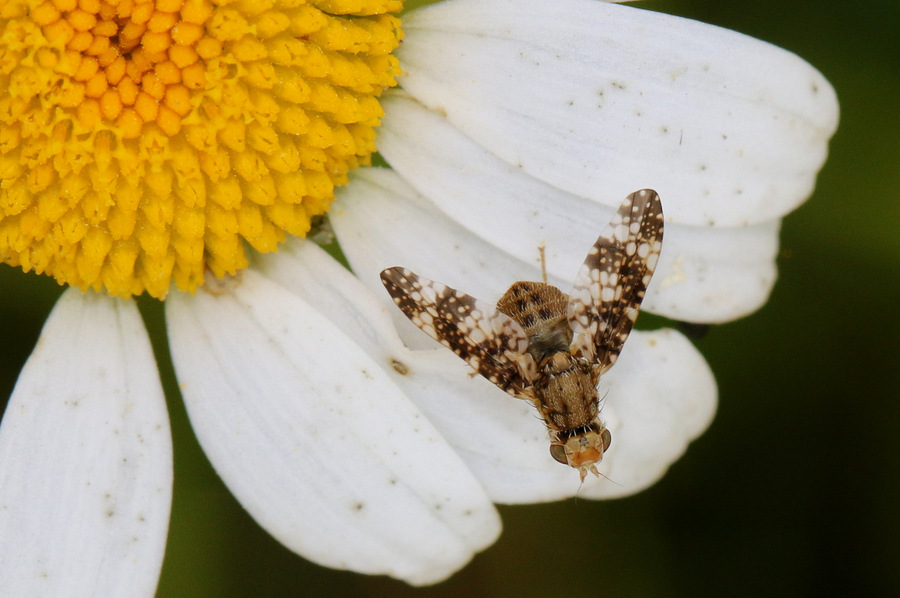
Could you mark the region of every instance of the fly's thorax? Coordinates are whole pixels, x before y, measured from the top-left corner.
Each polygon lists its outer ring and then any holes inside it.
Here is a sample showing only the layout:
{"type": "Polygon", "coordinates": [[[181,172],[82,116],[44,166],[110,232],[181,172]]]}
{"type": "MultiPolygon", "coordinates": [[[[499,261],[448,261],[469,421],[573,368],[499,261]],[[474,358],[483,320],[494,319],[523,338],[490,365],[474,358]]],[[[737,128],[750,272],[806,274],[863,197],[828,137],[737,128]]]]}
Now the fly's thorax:
{"type": "Polygon", "coordinates": [[[552,285],[536,282],[520,282],[512,285],[497,303],[498,310],[509,316],[522,326],[526,333],[529,342],[528,351],[538,364],[547,356],[560,351],[567,351],[572,341],[572,331],[567,319],[568,296],[552,285]]]}
{"type": "Polygon", "coordinates": [[[539,363],[533,386],[534,393],[539,412],[551,430],[567,430],[578,429],[591,423],[598,415],[598,393],[592,377],[592,365],[583,358],[573,356],[567,351],[560,351],[546,357],[539,363]]]}
{"type": "Polygon", "coordinates": [[[555,460],[579,470],[582,482],[589,471],[598,476],[600,475],[595,465],[600,462],[611,443],[611,435],[602,422],[598,419],[578,429],[559,431],[551,431],[551,440],[550,453],[555,460]]]}

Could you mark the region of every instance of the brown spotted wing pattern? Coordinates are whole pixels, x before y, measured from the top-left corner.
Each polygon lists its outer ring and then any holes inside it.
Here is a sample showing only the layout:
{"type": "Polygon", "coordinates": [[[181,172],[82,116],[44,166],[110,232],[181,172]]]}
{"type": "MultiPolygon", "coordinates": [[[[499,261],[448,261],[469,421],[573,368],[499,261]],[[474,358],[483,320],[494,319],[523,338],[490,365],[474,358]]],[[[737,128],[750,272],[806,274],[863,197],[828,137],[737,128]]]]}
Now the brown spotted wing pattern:
{"type": "Polygon", "coordinates": [[[628,196],[592,248],[576,277],[574,288],[568,296],[549,284],[534,282],[515,282],[495,306],[397,266],[381,272],[382,281],[395,303],[415,325],[470,364],[474,370],[506,392],[534,403],[549,430],[552,457],[579,470],[582,481],[588,471],[598,475],[596,466],[611,443],[611,436],[599,417],[597,385],[600,376],[614,364],[635,321],[648,284],[658,261],[663,235],[663,215],[658,194],[645,188],[628,196]]]}
{"type": "Polygon", "coordinates": [[[660,255],[663,236],[663,215],[659,196],[655,191],[644,189],[629,195],[591,249],[576,277],[573,289],[570,293],[567,311],[568,321],[575,336],[572,351],[596,365],[598,377],[614,364],[637,318],[640,306],[660,255]]]}
{"type": "Polygon", "coordinates": [[[396,304],[411,321],[432,338],[451,350],[464,360],[477,372],[502,389],[519,398],[529,384],[527,372],[522,369],[528,365],[520,358],[528,350],[528,339],[521,325],[492,305],[438,282],[427,279],[401,267],[385,269],[381,274],[382,282],[396,304]]]}

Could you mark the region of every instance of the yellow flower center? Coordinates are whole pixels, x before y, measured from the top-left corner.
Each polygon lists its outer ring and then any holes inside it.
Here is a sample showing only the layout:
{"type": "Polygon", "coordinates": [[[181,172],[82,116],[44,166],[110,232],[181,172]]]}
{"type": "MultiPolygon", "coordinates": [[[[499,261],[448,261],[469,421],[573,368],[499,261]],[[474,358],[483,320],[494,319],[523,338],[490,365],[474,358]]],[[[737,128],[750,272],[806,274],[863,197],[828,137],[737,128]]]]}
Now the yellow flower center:
{"type": "Polygon", "coordinates": [[[0,261],[55,277],[61,283],[127,296],[145,292],[163,299],[173,280],[180,289],[190,291],[202,284],[206,268],[220,277],[247,266],[246,244],[261,252],[274,251],[287,234],[305,236],[312,217],[327,211],[335,186],[346,183],[348,170],[369,162],[382,111],[377,98],[400,71],[392,52],[402,36],[396,13],[403,0],[0,0],[0,261]]]}

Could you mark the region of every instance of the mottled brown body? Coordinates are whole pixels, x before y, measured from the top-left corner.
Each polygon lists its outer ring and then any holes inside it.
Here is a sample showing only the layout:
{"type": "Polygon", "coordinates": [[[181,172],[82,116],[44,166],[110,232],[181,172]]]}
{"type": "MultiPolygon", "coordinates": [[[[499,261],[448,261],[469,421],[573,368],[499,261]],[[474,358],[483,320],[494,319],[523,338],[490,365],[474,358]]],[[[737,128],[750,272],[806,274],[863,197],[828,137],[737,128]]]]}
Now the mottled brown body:
{"type": "Polygon", "coordinates": [[[573,339],[573,331],[569,323],[568,314],[569,297],[554,286],[545,283],[520,281],[513,284],[497,303],[497,309],[510,317],[523,328],[528,342],[526,352],[534,362],[533,383],[528,397],[537,409],[548,429],[551,439],[550,452],[554,459],[577,468],[583,480],[587,472],[598,473],[595,466],[611,443],[611,435],[599,418],[597,383],[599,379],[599,370],[585,358],[573,355],[570,349],[573,339]]]}
{"type": "Polygon", "coordinates": [[[574,357],[569,350],[574,335],[567,319],[568,296],[555,287],[544,283],[534,282],[517,282],[510,287],[497,304],[498,310],[512,318],[523,327],[528,339],[527,351],[534,360],[538,374],[533,385],[534,403],[550,429],[564,432],[581,428],[593,422],[598,412],[598,398],[596,383],[592,378],[592,365],[582,358],[574,357]]]}

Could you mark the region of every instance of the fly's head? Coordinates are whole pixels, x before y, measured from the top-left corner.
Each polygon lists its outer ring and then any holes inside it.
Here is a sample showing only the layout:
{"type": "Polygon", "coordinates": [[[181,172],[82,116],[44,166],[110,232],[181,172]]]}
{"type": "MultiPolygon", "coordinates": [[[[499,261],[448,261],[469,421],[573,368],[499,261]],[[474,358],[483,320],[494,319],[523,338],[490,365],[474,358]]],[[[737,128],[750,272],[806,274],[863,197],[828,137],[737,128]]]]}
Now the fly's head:
{"type": "Polygon", "coordinates": [[[599,477],[599,472],[596,467],[611,444],[611,433],[599,421],[595,421],[590,424],[579,429],[569,431],[564,435],[557,434],[551,441],[550,450],[551,455],[555,460],[578,470],[582,483],[589,472],[599,477]]]}

